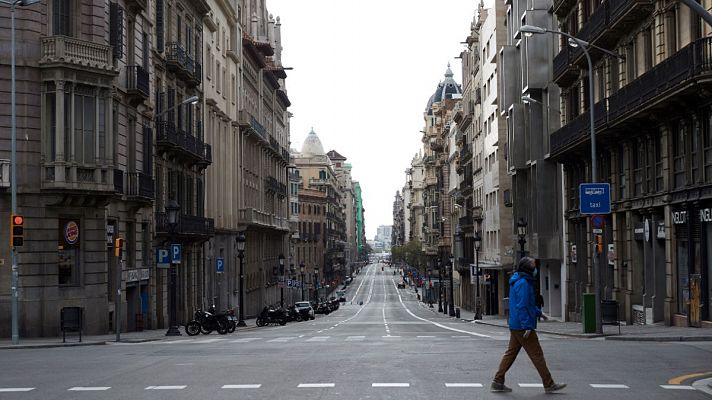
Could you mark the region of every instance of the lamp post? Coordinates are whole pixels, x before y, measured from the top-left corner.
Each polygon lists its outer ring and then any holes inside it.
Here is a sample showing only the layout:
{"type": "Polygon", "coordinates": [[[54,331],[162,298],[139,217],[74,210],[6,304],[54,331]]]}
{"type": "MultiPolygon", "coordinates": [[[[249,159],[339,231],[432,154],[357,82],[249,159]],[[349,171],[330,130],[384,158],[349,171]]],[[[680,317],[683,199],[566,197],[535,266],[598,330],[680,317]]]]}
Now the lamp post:
{"type": "Polygon", "coordinates": [[[527,226],[527,222],[522,218],[520,218],[517,224],[518,234],[519,239],[518,242],[520,246],[520,259],[525,257],[525,251],[524,246],[526,242],[527,226]]]}
{"type": "Polygon", "coordinates": [[[295,272],[296,270],[294,263],[290,263],[289,271],[289,275],[292,282],[292,286],[290,287],[289,296],[289,300],[291,305],[295,304],[294,303],[293,288],[294,290],[294,283],[296,280],[295,272]]]}
{"type": "Polygon", "coordinates": [[[475,268],[476,276],[476,287],[475,310],[475,320],[481,320],[482,318],[481,302],[480,295],[480,280],[479,257],[479,253],[481,245],[481,236],[479,231],[476,231],[473,239],[475,248],[476,260],[476,270],[475,268]]]}
{"type": "Polygon", "coordinates": [[[236,238],[235,237],[238,253],[238,257],[240,261],[239,266],[239,293],[239,317],[237,326],[243,327],[247,326],[244,320],[245,311],[244,304],[245,300],[244,287],[244,271],[243,267],[244,255],[246,240],[244,233],[240,232],[236,238]]]}
{"type": "MultiPolygon", "coordinates": [[[[182,336],[178,328],[177,315],[177,265],[173,262],[173,258],[171,255],[170,272],[170,298],[169,321],[169,328],[165,336],[182,336]]],[[[165,209],[168,221],[170,241],[172,246],[174,246],[176,229],[179,222],[179,215],[180,207],[176,200],[172,199],[169,199],[165,209]]]]}
{"type": "MultiPolygon", "coordinates": [[[[533,34],[542,34],[549,33],[561,35],[567,38],[570,45],[581,47],[586,57],[588,65],[589,97],[589,117],[590,131],[591,153],[591,183],[597,183],[597,169],[594,109],[594,94],[593,67],[589,52],[587,47],[593,47],[610,55],[621,58],[621,56],[613,52],[591,44],[575,37],[567,33],[563,32],[530,25],[524,25],[520,27],[520,32],[524,33],[529,36],[533,34]]],[[[593,263],[595,307],[596,333],[602,334],[600,300],[600,290],[601,284],[600,280],[599,261],[595,247],[593,248],[593,263]]],[[[710,14],[706,12],[700,14],[707,19],[705,21],[711,21],[703,14],[710,14]]],[[[591,243],[596,246],[595,235],[591,243]]],[[[693,8],[693,11],[700,12],[699,8],[693,8]]]]}
{"type": "Polygon", "coordinates": [[[284,257],[281,253],[278,258],[279,262],[280,286],[280,307],[284,308],[284,257]]]}
{"type": "Polygon", "coordinates": [[[449,284],[450,292],[448,304],[449,304],[449,316],[455,316],[454,297],[454,264],[455,260],[452,254],[449,258],[450,264],[450,279],[449,284]]]}
{"type": "Polygon", "coordinates": [[[320,270],[316,269],[314,271],[314,288],[315,302],[318,306],[319,303],[318,288],[318,275],[319,271],[320,270]]]}
{"type": "MultiPolygon", "coordinates": [[[[16,142],[16,67],[15,54],[16,50],[15,37],[15,10],[16,6],[28,6],[39,2],[39,0],[2,0],[1,2],[10,6],[11,10],[11,211],[12,215],[17,214],[17,171],[16,142]]],[[[11,278],[11,286],[12,290],[11,295],[11,328],[12,344],[19,344],[18,284],[18,275],[19,275],[16,249],[11,246],[11,261],[12,265],[11,278]]]]}
{"type": "Polygon", "coordinates": [[[438,312],[443,312],[442,295],[442,276],[443,272],[441,262],[441,261],[438,257],[437,261],[437,265],[439,273],[438,280],[439,278],[438,295],[438,312]]]}
{"type": "Polygon", "coordinates": [[[304,301],[304,292],[305,272],[305,266],[303,262],[300,262],[300,266],[301,280],[300,284],[301,288],[301,301],[304,301]]]}

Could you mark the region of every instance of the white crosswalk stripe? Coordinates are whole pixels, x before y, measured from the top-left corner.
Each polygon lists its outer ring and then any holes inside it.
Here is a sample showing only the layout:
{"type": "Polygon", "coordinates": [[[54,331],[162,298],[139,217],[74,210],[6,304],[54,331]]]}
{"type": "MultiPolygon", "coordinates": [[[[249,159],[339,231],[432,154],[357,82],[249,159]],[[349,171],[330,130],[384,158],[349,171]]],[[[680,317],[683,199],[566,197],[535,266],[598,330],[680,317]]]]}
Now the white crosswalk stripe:
{"type": "Polygon", "coordinates": [[[254,341],[261,340],[264,338],[242,338],[238,339],[230,341],[230,343],[248,343],[254,341]]]}
{"type": "Polygon", "coordinates": [[[306,340],[306,342],[323,342],[329,339],[331,337],[327,336],[316,336],[306,340]]]}
{"type": "Polygon", "coordinates": [[[660,387],[664,389],[675,390],[696,390],[696,388],[692,386],[686,385],[660,385],[660,387]]]}
{"type": "Polygon", "coordinates": [[[296,338],[297,337],[281,337],[273,339],[267,341],[268,343],[281,342],[287,342],[296,338]]]}
{"type": "Polygon", "coordinates": [[[622,384],[590,384],[590,386],[594,388],[607,389],[629,389],[629,386],[622,384]]]}
{"type": "Polygon", "coordinates": [[[346,339],[346,341],[363,341],[365,338],[365,336],[348,336],[346,339]]]}

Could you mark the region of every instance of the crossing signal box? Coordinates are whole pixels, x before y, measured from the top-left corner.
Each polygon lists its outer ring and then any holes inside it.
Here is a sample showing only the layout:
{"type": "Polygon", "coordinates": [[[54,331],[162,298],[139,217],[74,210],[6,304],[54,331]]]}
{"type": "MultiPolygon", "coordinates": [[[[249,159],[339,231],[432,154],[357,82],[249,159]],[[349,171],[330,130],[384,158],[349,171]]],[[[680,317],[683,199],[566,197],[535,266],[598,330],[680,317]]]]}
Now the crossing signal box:
{"type": "Polygon", "coordinates": [[[19,247],[23,246],[24,242],[24,217],[20,215],[11,215],[11,239],[10,243],[12,247],[19,247]]]}

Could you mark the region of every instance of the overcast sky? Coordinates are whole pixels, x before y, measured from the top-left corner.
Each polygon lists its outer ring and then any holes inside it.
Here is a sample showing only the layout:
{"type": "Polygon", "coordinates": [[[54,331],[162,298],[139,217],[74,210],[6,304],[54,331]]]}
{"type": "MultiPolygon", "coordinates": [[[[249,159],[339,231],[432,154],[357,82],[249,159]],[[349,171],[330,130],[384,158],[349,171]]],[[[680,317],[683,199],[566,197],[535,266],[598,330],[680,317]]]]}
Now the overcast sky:
{"type": "Polygon", "coordinates": [[[374,239],[378,225],[392,225],[392,207],[396,191],[402,189],[405,181],[405,170],[416,153],[422,149],[423,110],[451,62],[457,83],[461,83],[461,65],[457,57],[461,51],[479,1],[457,0],[267,0],[268,11],[282,20],[283,66],[295,68],[287,74],[286,88],[292,104],[291,136],[292,148],[300,149],[312,126],[318,135],[326,151],[335,150],[345,156],[352,165],[352,177],[361,183],[364,203],[367,239],[374,239]]]}

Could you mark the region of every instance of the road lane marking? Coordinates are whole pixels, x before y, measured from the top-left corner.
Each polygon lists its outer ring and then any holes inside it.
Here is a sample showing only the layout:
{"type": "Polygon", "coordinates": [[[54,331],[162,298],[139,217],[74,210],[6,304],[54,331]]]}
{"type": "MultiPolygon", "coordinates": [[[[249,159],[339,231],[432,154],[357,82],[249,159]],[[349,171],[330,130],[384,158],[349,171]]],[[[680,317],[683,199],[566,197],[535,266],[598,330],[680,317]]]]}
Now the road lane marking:
{"type": "Polygon", "coordinates": [[[27,392],[37,389],[33,387],[31,388],[0,388],[0,392],[27,392]]]}
{"type": "Polygon", "coordinates": [[[468,387],[477,388],[482,388],[484,384],[478,383],[445,383],[446,388],[447,387],[456,388],[470,388],[468,387]]]}
{"type": "Polygon", "coordinates": [[[696,388],[692,386],[686,385],[660,385],[660,387],[664,389],[677,390],[696,390],[696,388]]]}
{"type": "Polygon", "coordinates": [[[257,389],[261,387],[261,384],[237,384],[235,385],[224,385],[223,384],[222,389],[257,389]]]}
{"type": "Polygon", "coordinates": [[[519,383],[519,387],[526,388],[543,388],[543,384],[541,383],[519,383]]]}
{"type": "Polygon", "coordinates": [[[429,335],[418,335],[417,338],[434,338],[437,336],[429,335]]]}
{"type": "Polygon", "coordinates": [[[306,340],[306,342],[323,342],[330,338],[330,336],[316,336],[306,340]]]}
{"type": "Polygon", "coordinates": [[[262,338],[241,338],[229,342],[232,343],[247,343],[249,342],[264,339],[262,338]]]}
{"type": "Polygon", "coordinates": [[[591,384],[589,385],[593,388],[610,389],[629,389],[629,386],[621,384],[591,384]]]}
{"type": "Polygon", "coordinates": [[[300,384],[299,383],[298,388],[330,388],[335,387],[335,383],[308,383],[306,384],[300,384]]]}
{"type": "Polygon", "coordinates": [[[68,389],[68,391],[105,391],[111,388],[112,387],[73,387],[68,389]]]}
{"type": "Polygon", "coordinates": [[[346,339],[346,341],[361,341],[365,339],[365,336],[348,336],[346,339]]]}
{"type": "Polygon", "coordinates": [[[273,339],[267,341],[268,343],[271,342],[287,342],[296,338],[297,337],[281,337],[273,339]]]}
{"type": "Polygon", "coordinates": [[[173,385],[171,386],[149,386],[144,389],[145,390],[181,390],[185,389],[188,385],[173,385]]]}
{"type": "Polygon", "coordinates": [[[219,338],[213,338],[211,339],[207,339],[192,341],[192,343],[199,344],[204,344],[217,342],[222,341],[227,339],[219,338]]]}
{"type": "Polygon", "coordinates": [[[382,336],[382,338],[399,338],[402,336],[396,335],[386,335],[382,336]]]}
{"type": "Polygon", "coordinates": [[[159,344],[174,344],[186,342],[193,342],[189,339],[184,339],[182,340],[175,340],[169,341],[159,342],[159,344]]]}
{"type": "MultiPolygon", "coordinates": [[[[417,316],[408,309],[403,302],[401,295],[398,292],[398,297],[400,302],[402,306],[406,311],[409,314],[413,317],[419,320],[430,323],[441,328],[449,330],[456,332],[479,337],[491,338],[491,336],[489,335],[480,334],[475,332],[471,332],[449,327],[446,326],[433,321],[428,320],[417,316]]],[[[397,291],[397,287],[393,279],[391,280],[397,291]]]]}
{"type": "Polygon", "coordinates": [[[372,383],[372,387],[408,387],[411,385],[408,383],[372,383]]]}
{"type": "Polygon", "coordinates": [[[675,385],[681,384],[684,381],[689,379],[701,377],[712,376],[712,371],[707,372],[693,373],[680,376],[673,378],[668,381],[668,384],[675,385]]]}

